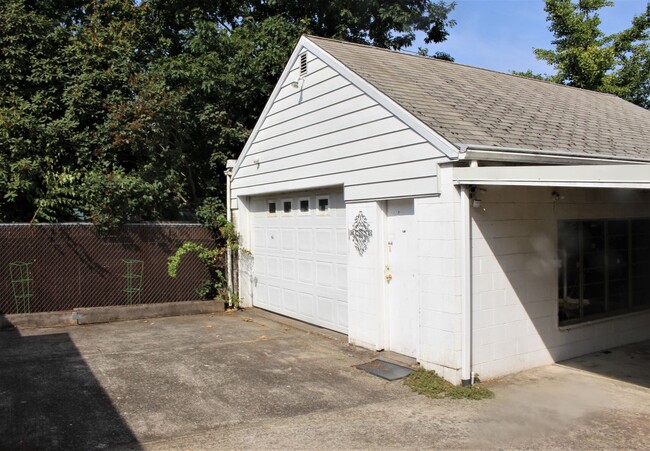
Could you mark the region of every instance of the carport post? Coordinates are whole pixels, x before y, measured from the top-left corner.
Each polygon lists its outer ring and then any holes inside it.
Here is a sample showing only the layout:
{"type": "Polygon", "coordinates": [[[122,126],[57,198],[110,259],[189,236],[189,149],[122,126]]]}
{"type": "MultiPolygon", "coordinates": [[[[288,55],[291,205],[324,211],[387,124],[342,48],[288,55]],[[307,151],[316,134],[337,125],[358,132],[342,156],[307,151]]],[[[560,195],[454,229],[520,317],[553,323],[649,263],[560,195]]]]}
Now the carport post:
{"type": "Polygon", "coordinates": [[[468,386],[472,384],[471,371],[472,317],[472,292],[471,229],[471,216],[469,192],[469,187],[464,184],[461,188],[461,233],[462,289],[462,307],[461,330],[462,339],[461,348],[461,381],[463,386],[468,386]]]}

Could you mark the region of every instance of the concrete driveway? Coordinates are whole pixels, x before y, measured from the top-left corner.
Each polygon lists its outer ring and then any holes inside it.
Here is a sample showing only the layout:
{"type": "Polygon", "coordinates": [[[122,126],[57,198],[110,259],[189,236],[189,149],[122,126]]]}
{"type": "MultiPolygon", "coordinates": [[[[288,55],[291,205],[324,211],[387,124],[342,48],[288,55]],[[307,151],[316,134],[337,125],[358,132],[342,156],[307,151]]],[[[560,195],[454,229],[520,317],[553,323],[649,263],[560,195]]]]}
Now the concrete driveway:
{"type": "MultiPolygon", "coordinates": [[[[413,393],[400,382],[387,382],[352,367],[371,359],[375,354],[346,344],[335,333],[325,337],[309,327],[298,328],[274,321],[266,314],[252,310],[233,314],[192,316],[63,328],[0,332],[0,449],[117,449],[330,448],[623,448],[650,449],[650,389],[642,382],[629,383],[565,365],[554,365],[490,383],[497,397],[487,401],[432,400],[413,393]]],[[[650,354],[639,353],[636,362],[650,368],[650,354]]]]}

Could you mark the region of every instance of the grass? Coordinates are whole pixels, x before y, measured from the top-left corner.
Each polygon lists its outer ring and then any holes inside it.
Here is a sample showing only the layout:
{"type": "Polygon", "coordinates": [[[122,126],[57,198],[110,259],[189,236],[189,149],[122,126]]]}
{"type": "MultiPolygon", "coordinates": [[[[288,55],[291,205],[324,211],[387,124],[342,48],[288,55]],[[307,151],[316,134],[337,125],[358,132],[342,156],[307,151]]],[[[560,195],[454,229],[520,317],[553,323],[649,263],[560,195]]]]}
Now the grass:
{"type": "Polygon", "coordinates": [[[428,371],[422,368],[418,368],[404,380],[404,384],[410,387],[413,391],[435,399],[447,398],[458,399],[468,399],[477,400],[493,398],[494,396],[493,392],[486,388],[474,385],[469,387],[455,386],[442,378],[434,371],[428,371]]]}

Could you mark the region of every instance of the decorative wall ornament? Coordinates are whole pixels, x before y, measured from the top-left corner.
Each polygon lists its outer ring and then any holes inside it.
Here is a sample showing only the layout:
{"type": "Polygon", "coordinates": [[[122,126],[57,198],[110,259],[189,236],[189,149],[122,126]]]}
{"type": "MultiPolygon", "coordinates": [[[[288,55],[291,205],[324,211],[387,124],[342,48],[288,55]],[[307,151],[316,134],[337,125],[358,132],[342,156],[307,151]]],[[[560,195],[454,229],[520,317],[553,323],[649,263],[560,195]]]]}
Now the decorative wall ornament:
{"type": "Polygon", "coordinates": [[[360,256],[364,254],[367,249],[369,241],[372,236],[372,231],[365,215],[360,211],[353,221],[352,229],[348,232],[360,256]]]}

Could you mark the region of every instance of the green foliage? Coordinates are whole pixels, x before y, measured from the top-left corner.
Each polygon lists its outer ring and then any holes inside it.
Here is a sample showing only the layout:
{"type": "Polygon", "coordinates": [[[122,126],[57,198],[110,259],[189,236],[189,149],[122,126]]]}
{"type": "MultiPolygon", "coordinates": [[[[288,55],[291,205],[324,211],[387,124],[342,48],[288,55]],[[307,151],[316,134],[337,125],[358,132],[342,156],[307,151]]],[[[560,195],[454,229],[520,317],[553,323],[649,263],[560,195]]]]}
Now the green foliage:
{"type": "Polygon", "coordinates": [[[220,248],[211,249],[199,244],[192,242],[185,242],[182,246],[177,249],[176,253],[168,258],[168,273],[170,277],[176,277],[182,260],[184,256],[191,253],[196,254],[200,262],[207,268],[210,275],[210,281],[201,285],[197,291],[208,299],[213,299],[221,288],[225,287],[225,271],[224,250],[220,248]]]}
{"type": "MultiPolygon", "coordinates": [[[[646,11],[633,19],[631,28],[607,37],[600,29],[601,22],[597,11],[614,3],[610,0],[582,0],[575,2],[568,0],[546,0],[545,9],[548,15],[549,29],[554,33],[553,49],[535,49],[536,58],[545,61],[557,70],[557,74],[544,78],[550,81],[597,91],[612,93],[645,108],[650,108],[650,3],[647,4],[646,11]]],[[[541,77],[529,71],[518,75],[541,77]]]]}
{"type": "Polygon", "coordinates": [[[404,384],[408,386],[414,391],[425,396],[436,399],[443,398],[479,400],[493,398],[494,394],[489,389],[475,385],[467,387],[455,386],[436,374],[436,371],[427,371],[422,368],[418,368],[404,380],[404,384]]]}
{"type": "MultiPolygon", "coordinates": [[[[213,299],[219,294],[228,296],[226,278],[228,249],[235,252],[239,249],[238,244],[238,238],[233,224],[225,219],[221,214],[215,224],[216,229],[212,230],[215,234],[215,247],[211,248],[194,242],[185,242],[173,255],[168,258],[168,273],[170,277],[176,277],[178,273],[181,262],[187,254],[195,254],[201,263],[207,268],[210,279],[206,281],[197,289],[197,293],[204,298],[213,299]]],[[[233,299],[232,292],[230,298],[233,299]]]]}
{"type": "Polygon", "coordinates": [[[536,79],[541,80],[548,80],[549,76],[541,74],[535,74],[532,70],[528,70],[524,72],[520,71],[512,71],[512,74],[524,77],[536,79]]]}
{"type": "Polygon", "coordinates": [[[299,36],[304,32],[396,49],[412,44],[417,31],[425,32],[427,42],[442,42],[455,22],[448,17],[455,4],[428,0],[404,0],[385,2],[377,0],[292,1],[233,0],[228,2],[165,0],[72,0],[39,2],[19,0],[2,0],[0,15],[0,221],[71,221],[88,218],[104,230],[128,221],[175,220],[198,208],[197,214],[216,231],[223,226],[217,219],[215,199],[223,199],[225,163],[239,154],[276,83],[299,36]]]}

